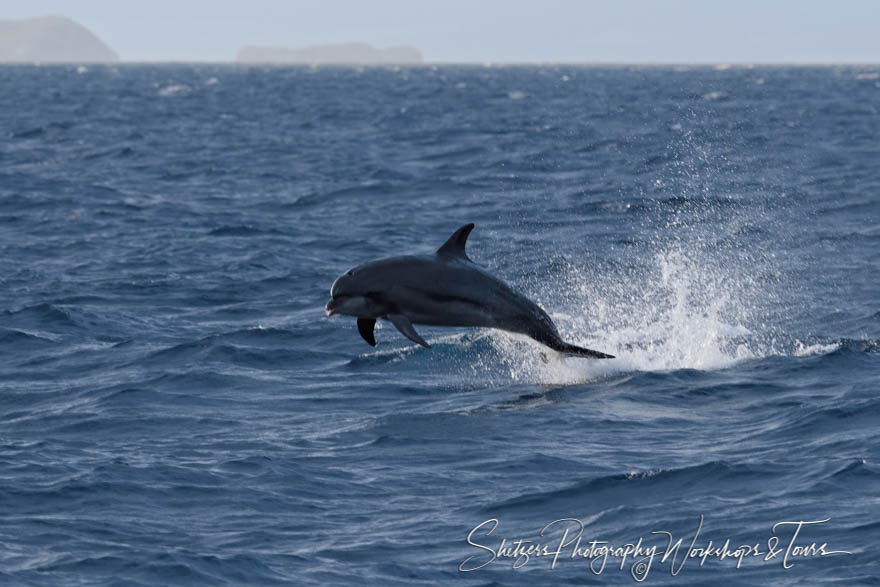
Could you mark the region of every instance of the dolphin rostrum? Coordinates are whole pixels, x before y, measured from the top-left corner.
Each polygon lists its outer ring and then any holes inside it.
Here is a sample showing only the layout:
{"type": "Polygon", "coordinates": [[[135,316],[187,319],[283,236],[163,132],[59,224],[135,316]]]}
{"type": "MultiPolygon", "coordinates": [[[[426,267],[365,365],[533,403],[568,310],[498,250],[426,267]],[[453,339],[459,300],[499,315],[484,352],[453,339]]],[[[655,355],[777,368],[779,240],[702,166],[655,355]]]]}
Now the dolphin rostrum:
{"type": "Polygon", "coordinates": [[[413,324],[436,326],[475,327],[494,328],[525,335],[560,353],[593,358],[615,358],[608,354],[576,346],[563,341],[550,317],[539,306],[473,263],[465,253],[465,243],[475,224],[468,224],[458,229],[434,254],[397,256],[373,261],[357,266],[335,280],[331,288],[331,299],[325,307],[326,315],[340,314],[356,316],[359,333],[369,344],[375,346],[374,328],[377,317],[389,321],[407,338],[425,347],[430,346],[416,331],[413,324]]]}

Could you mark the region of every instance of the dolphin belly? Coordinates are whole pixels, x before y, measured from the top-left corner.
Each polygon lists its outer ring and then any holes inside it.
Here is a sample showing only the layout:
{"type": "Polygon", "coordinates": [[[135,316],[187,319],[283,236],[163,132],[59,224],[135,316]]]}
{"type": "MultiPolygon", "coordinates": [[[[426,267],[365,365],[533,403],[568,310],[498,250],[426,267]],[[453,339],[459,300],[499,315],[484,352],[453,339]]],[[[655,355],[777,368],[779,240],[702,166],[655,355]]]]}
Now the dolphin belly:
{"type": "Polygon", "coordinates": [[[456,295],[424,290],[418,291],[410,289],[410,295],[406,296],[405,300],[398,302],[398,308],[400,312],[408,317],[413,323],[431,326],[474,327],[494,327],[496,323],[496,317],[491,310],[482,301],[456,295]]]}

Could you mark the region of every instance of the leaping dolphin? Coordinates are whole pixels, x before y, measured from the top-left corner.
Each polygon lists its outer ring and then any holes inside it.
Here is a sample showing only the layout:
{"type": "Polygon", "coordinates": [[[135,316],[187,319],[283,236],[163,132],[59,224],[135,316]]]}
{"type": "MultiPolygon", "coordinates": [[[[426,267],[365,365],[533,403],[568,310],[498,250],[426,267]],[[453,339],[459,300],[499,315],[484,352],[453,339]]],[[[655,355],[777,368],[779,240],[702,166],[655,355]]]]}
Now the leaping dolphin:
{"type": "Polygon", "coordinates": [[[558,352],[578,356],[603,359],[614,356],[564,342],[548,314],[536,304],[473,263],[465,253],[466,240],[474,227],[472,223],[461,227],[434,254],[397,256],[365,263],[350,270],[335,280],[330,290],[331,298],[325,309],[327,315],[341,314],[356,316],[359,333],[370,345],[375,346],[374,328],[377,317],[389,321],[407,338],[425,347],[430,346],[416,331],[413,324],[462,327],[488,327],[526,335],[558,352]]]}

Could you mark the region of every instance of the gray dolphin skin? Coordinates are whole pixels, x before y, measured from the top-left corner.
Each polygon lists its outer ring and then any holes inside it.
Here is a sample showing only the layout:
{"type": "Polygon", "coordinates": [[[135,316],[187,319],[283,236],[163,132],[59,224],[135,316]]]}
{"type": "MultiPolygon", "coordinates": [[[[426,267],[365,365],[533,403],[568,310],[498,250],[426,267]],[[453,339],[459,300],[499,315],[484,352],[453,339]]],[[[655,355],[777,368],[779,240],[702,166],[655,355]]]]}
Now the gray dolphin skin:
{"type": "Polygon", "coordinates": [[[525,335],[560,353],[597,359],[615,358],[608,354],[576,346],[563,341],[551,319],[539,306],[473,263],[465,253],[465,243],[475,224],[468,224],[458,229],[435,254],[398,256],[373,261],[357,266],[335,280],[331,288],[331,298],[325,309],[327,316],[338,314],[356,316],[359,333],[369,344],[375,346],[374,328],[377,317],[389,321],[407,338],[425,347],[430,346],[416,331],[413,325],[493,328],[525,335]]]}

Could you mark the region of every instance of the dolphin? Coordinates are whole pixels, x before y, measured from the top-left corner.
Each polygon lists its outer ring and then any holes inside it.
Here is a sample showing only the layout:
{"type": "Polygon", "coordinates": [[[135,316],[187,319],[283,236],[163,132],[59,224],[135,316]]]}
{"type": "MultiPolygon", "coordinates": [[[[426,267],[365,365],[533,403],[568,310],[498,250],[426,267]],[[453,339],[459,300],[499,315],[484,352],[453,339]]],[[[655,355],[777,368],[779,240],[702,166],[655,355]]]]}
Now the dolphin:
{"type": "Polygon", "coordinates": [[[325,308],[326,315],[343,314],[357,317],[358,331],[366,342],[375,347],[374,327],[378,317],[389,321],[407,338],[425,347],[430,346],[417,332],[413,325],[493,328],[525,335],[560,353],[598,359],[615,358],[608,354],[580,347],[563,341],[550,317],[542,308],[472,262],[465,252],[466,241],[475,224],[471,223],[461,227],[432,255],[406,255],[380,259],[359,265],[337,278],[330,289],[331,297],[325,308]]]}

